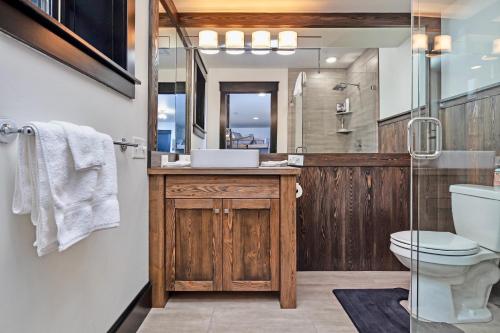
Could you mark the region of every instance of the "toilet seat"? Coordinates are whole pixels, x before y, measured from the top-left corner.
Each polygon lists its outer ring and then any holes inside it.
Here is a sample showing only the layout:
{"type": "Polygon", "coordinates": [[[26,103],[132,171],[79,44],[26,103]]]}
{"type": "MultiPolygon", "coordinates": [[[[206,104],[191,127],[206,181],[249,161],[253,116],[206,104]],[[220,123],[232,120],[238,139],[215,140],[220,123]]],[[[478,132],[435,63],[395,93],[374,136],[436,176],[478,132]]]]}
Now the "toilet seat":
{"type": "Polygon", "coordinates": [[[403,231],[391,234],[391,244],[390,249],[396,254],[409,259],[417,260],[429,263],[453,266],[463,266],[474,265],[482,261],[500,258],[500,253],[496,253],[481,247],[475,242],[451,233],[445,232],[423,231],[419,231],[419,246],[417,246],[416,239],[416,231],[413,231],[413,247],[411,244],[411,235],[410,231],[403,231]]]}
{"type": "Polygon", "coordinates": [[[460,236],[447,232],[423,231],[413,231],[413,240],[411,231],[401,231],[391,235],[391,242],[400,247],[408,249],[413,248],[413,250],[421,253],[425,253],[441,255],[454,256],[472,255],[478,253],[480,249],[479,245],[475,242],[460,236]]]}

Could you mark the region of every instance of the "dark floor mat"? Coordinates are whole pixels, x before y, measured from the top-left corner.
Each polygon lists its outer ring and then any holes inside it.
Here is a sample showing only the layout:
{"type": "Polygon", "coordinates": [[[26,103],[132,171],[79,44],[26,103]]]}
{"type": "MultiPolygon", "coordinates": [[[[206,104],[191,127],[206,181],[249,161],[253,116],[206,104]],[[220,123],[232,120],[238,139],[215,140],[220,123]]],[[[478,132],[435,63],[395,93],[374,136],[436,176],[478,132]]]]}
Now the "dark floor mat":
{"type": "MultiPolygon", "coordinates": [[[[334,289],[333,292],[341,304],[360,333],[406,333],[410,332],[410,316],[404,307],[400,305],[400,301],[408,299],[408,290],[401,288],[396,288],[392,289],[334,289]]],[[[457,333],[463,331],[450,324],[440,323],[422,323],[417,332],[421,332],[424,325],[426,332],[441,332],[457,333]]]]}

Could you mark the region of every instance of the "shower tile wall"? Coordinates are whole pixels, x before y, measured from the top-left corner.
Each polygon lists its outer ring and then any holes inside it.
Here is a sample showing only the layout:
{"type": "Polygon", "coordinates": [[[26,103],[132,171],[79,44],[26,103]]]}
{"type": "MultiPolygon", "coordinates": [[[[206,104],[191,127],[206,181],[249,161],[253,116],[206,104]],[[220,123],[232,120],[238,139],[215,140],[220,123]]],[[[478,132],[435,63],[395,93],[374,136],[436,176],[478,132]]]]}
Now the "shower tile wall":
{"type": "MultiPolygon", "coordinates": [[[[307,153],[335,153],[358,152],[377,152],[377,134],[378,90],[370,90],[370,86],[378,84],[378,49],[368,49],[347,69],[322,69],[321,73],[317,73],[317,69],[289,69],[289,100],[293,102],[293,91],[298,74],[303,70],[307,76],[307,81],[303,91],[303,144],[307,149],[307,153]],[[340,134],[336,132],[340,127],[340,117],[336,113],[336,104],[345,102],[346,97],[350,98],[351,109],[353,114],[345,116],[345,126],[355,131],[349,134],[340,134]],[[360,83],[361,90],[355,87],[349,87],[343,91],[334,91],[333,88],[337,83],[345,82],[360,83]]],[[[295,141],[295,106],[289,103],[288,130],[288,152],[294,152],[297,145],[295,141]]]]}
{"type": "Polygon", "coordinates": [[[354,132],[347,136],[347,148],[349,152],[378,152],[378,127],[377,123],[379,106],[378,83],[378,49],[367,49],[347,70],[347,81],[351,83],[360,83],[360,88],[349,86],[345,91],[350,100],[352,115],[345,118],[349,119],[348,125],[354,132]]]}

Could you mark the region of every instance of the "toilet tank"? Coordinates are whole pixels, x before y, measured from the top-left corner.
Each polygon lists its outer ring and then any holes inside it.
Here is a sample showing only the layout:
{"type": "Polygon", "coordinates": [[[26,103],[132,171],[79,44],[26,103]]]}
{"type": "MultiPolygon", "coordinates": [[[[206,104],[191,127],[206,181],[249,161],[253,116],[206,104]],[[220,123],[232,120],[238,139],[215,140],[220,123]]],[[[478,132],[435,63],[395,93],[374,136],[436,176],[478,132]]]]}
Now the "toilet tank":
{"type": "Polygon", "coordinates": [[[450,187],[452,206],[452,214],[456,233],[461,236],[477,242],[481,246],[495,252],[500,252],[500,187],[485,186],[477,185],[451,185],[450,187]]]}

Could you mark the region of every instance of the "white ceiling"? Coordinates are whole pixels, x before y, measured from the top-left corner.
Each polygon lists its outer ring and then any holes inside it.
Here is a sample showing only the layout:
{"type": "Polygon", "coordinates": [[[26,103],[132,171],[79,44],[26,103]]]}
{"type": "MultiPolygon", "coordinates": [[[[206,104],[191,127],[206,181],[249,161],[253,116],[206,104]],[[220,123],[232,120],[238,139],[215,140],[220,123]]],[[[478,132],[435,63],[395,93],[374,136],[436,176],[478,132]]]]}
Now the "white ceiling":
{"type": "Polygon", "coordinates": [[[270,107],[271,103],[270,94],[265,94],[264,96],[260,96],[257,94],[230,94],[230,128],[255,128],[270,127],[270,117],[271,111],[270,107]]]}
{"type": "MultiPolygon", "coordinates": [[[[297,50],[295,54],[284,56],[272,52],[266,55],[255,55],[248,52],[241,55],[229,55],[223,52],[216,55],[208,55],[202,54],[202,58],[207,68],[314,68],[318,67],[318,50],[297,50]]],[[[358,48],[330,48],[321,50],[321,56],[320,60],[321,68],[347,68],[353,62],[363,53],[364,49],[358,48]],[[335,56],[338,60],[333,64],[326,63],[325,59],[331,56],[335,56]]]]}
{"type": "Polygon", "coordinates": [[[176,7],[179,12],[269,12],[282,12],[286,13],[301,12],[338,12],[410,12],[411,0],[250,0],[174,0],[176,7]]]}
{"type": "MultiPolygon", "coordinates": [[[[366,48],[398,47],[410,36],[410,28],[379,28],[375,29],[365,28],[305,29],[294,29],[299,34],[299,47],[321,48],[321,55],[320,62],[322,68],[347,68],[366,48]],[[337,57],[337,62],[333,64],[326,63],[325,59],[332,56],[337,57]]],[[[255,55],[248,53],[241,55],[228,55],[222,52],[216,55],[201,55],[207,67],[212,68],[316,68],[318,64],[318,50],[298,50],[294,55],[283,56],[272,53],[265,55],[255,55]]],[[[188,28],[188,33],[196,46],[199,28],[188,28]]],[[[215,29],[219,34],[219,45],[224,42],[225,29],[215,29]]],[[[245,32],[247,45],[250,43],[252,29],[239,29],[245,32]]],[[[266,29],[271,31],[272,39],[276,39],[279,29],[266,29]]]]}

